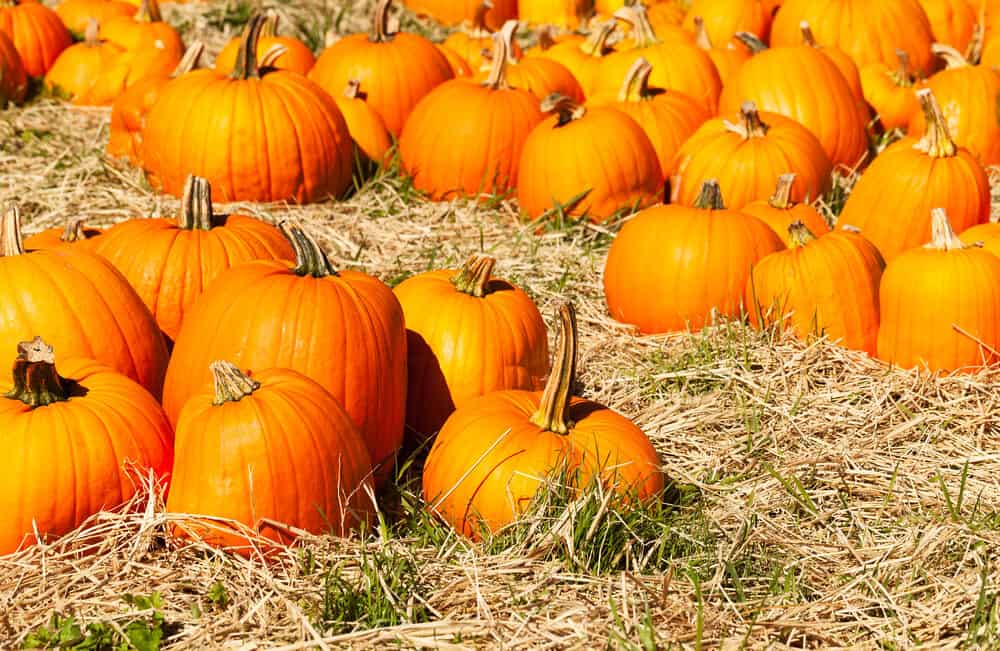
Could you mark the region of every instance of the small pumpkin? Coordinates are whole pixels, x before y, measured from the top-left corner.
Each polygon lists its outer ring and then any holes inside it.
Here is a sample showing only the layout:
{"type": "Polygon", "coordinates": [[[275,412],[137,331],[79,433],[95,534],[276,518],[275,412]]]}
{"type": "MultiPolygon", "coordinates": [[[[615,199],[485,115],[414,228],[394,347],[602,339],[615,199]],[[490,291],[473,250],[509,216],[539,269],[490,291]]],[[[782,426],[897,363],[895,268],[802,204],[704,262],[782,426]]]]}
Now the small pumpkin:
{"type": "Polygon", "coordinates": [[[737,45],[738,41],[733,38],[737,32],[749,32],[755,34],[764,41],[768,40],[772,17],[761,0],[692,0],[683,23],[684,28],[692,31],[696,30],[695,19],[700,19],[708,36],[712,42],[724,45],[729,44],[737,45]]]}
{"type": "Polygon", "coordinates": [[[704,183],[701,195],[693,207],[678,205],[656,206],[642,211],[624,225],[611,246],[604,271],[603,281],[606,300],[612,317],[619,322],[635,325],[644,334],[689,330],[697,331],[709,324],[715,315],[738,319],[742,314],[744,293],[753,265],[765,256],[785,247],[770,227],[755,217],[724,207],[718,181],[709,180],[704,183]]]}
{"type": "Polygon", "coordinates": [[[892,67],[880,62],[872,63],[860,69],[860,77],[866,101],[873,107],[881,125],[886,131],[894,129],[906,129],[913,116],[921,110],[915,91],[925,83],[915,75],[911,68],[908,55],[902,50],[897,50],[899,61],[898,66],[892,67]]]}
{"type": "Polygon", "coordinates": [[[585,107],[564,96],[552,95],[542,101],[540,110],[551,115],[532,130],[523,144],[517,178],[517,195],[521,211],[532,218],[539,218],[558,208],[566,215],[587,216],[594,222],[604,221],[622,208],[642,208],[663,199],[664,177],[654,147],[641,127],[629,116],[610,106],[585,107]]]}
{"type": "Polygon", "coordinates": [[[726,82],[742,65],[751,55],[751,51],[737,39],[735,44],[729,41],[722,47],[716,47],[705,28],[703,19],[696,15],[693,19],[693,25],[695,36],[695,44],[709,55],[715,66],[724,87],[726,82]]]}
{"type": "MultiPolygon", "coordinates": [[[[458,54],[466,62],[473,71],[477,71],[484,67],[489,65],[488,56],[493,48],[493,35],[495,30],[487,24],[487,17],[495,7],[491,0],[486,0],[480,4],[470,25],[466,28],[455,31],[446,38],[443,45],[458,54]]],[[[514,58],[520,58],[521,54],[520,46],[514,41],[514,58]]]]}
{"type": "Polygon", "coordinates": [[[57,95],[73,101],[74,104],[91,105],[90,91],[99,76],[124,50],[116,45],[105,41],[98,40],[98,24],[93,20],[87,30],[85,40],[64,50],[54,62],[45,76],[44,83],[47,90],[57,95]]]}
{"type": "Polygon", "coordinates": [[[601,59],[615,50],[607,44],[615,32],[617,24],[615,20],[608,20],[597,25],[587,37],[567,38],[539,52],[535,56],[552,59],[566,67],[579,83],[585,97],[590,97],[593,93],[594,83],[601,59]]]}
{"type": "Polygon", "coordinates": [[[0,5],[0,31],[12,41],[21,59],[25,71],[29,77],[43,77],[63,50],[73,44],[72,37],[55,11],[35,0],[4,0],[0,5]]]}
{"type": "Polygon", "coordinates": [[[83,37],[91,20],[96,20],[99,25],[114,17],[133,17],[138,8],[135,4],[121,0],[62,0],[55,8],[56,13],[70,32],[83,37]]]}
{"type": "Polygon", "coordinates": [[[318,383],[294,371],[283,369],[263,369],[246,374],[230,362],[216,361],[211,364],[212,389],[194,394],[182,409],[176,429],[176,453],[166,511],[175,514],[196,514],[179,521],[176,530],[212,545],[246,554],[251,551],[248,530],[284,545],[293,543],[295,531],[343,536],[373,515],[370,457],[359,432],[336,399],[318,383]]]}
{"type": "Polygon", "coordinates": [[[640,502],[660,497],[665,483],[658,456],[649,439],[634,423],[600,404],[570,395],[575,381],[577,338],[576,318],[570,305],[560,307],[560,341],[544,392],[496,391],[465,404],[451,415],[439,433],[424,465],[421,490],[429,509],[467,537],[477,539],[514,521],[531,503],[535,495],[554,474],[562,472],[572,490],[580,490],[597,481],[624,499],[640,502]]]}
{"type": "Polygon", "coordinates": [[[575,29],[583,25],[592,13],[592,3],[588,0],[518,0],[517,16],[528,25],[549,25],[566,29],[575,29]]]}
{"type": "Polygon", "coordinates": [[[988,222],[970,227],[961,232],[959,236],[963,243],[969,246],[975,245],[980,246],[985,250],[994,254],[1000,256],[1000,223],[992,222],[988,222]]]}
{"type": "Polygon", "coordinates": [[[0,477],[0,557],[37,542],[45,542],[69,532],[100,511],[122,505],[134,495],[136,483],[130,468],[143,474],[151,471],[158,480],[169,474],[172,462],[172,433],[168,421],[153,396],[129,378],[91,360],[71,357],[60,353],[58,370],[53,348],[39,337],[17,344],[17,356],[11,376],[0,378],[0,446],[13,462],[0,477]]]}
{"type": "MultiPolygon", "coordinates": [[[[265,14],[265,22],[258,44],[258,64],[263,66],[265,57],[276,45],[283,48],[282,54],[267,61],[268,66],[307,75],[314,65],[316,60],[311,50],[299,39],[289,36],[278,36],[279,16],[274,10],[267,10],[265,14]]],[[[229,41],[217,55],[214,67],[217,72],[224,75],[232,72],[237,60],[241,38],[234,38],[229,41]]]]}
{"type": "Polygon", "coordinates": [[[85,219],[75,218],[67,221],[65,226],[49,228],[33,235],[25,237],[23,241],[23,247],[26,252],[39,249],[51,249],[67,247],[78,247],[88,249],[92,249],[97,237],[103,234],[103,229],[87,226],[85,219]]]}
{"type": "MultiPolygon", "coordinates": [[[[476,23],[479,19],[479,13],[484,3],[480,0],[404,0],[404,4],[415,13],[429,16],[445,26],[453,26],[463,22],[472,21],[476,23]]],[[[482,18],[483,24],[490,29],[498,29],[506,21],[517,17],[517,0],[493,0],[482,18]]]]}
{"type": "Polygon", "coordinates": [[[392,142],[384,122],[378,113],[367,104],[358,80],[351,80],[342,94],[332,97],[344,118],[351,136],[361,154],[369,161],[377,165],[387,162],[392,142]]]}
{"type": "Polygon", "coordinates": [[[747,204],[739,211],[757,218],[772,228],[787,247],[792,244],[788,228],[795,223],[800,223],[818,237],[830,231],[830,227],[817,209],[812,204],[792,201],[792,190],[796,176],[793,172],[779,175],[774,193],[766,200],[759,200],[747,204]]]}
{"type": "Polygon", "coordinates": [[[548,350],[545,324],[535,304],[525,292],[511,283],[492,276],[495,259],[484,256],[471,256],[461,269],[447,269],[422,273],[405,280],[393,290],[402,307],[407,327],[408,384],[406,425],[421,438],[437,432],[451,413],[480,396],[494,391],[539,389],[548,370],[548,350]]]}
{"type": "MultiPolygon", "coordinates": [[[[583,102],[584,93],[579,83],[568,68],[552,59],[540,57],[517,58],[513,53],[516,46],[515,37],[518,23],[515,19],[507,22],[492,38],[506,41],[505,51],[507,58],[505,76],[509,84],[513,87],[527,90],[540,100],[553,93],[564,95],[578,102],[583,102]]],[[[493,74],[492,62],[489,67],[476,73],[474,77],[477,81],[484,82],[493,74]]]]}

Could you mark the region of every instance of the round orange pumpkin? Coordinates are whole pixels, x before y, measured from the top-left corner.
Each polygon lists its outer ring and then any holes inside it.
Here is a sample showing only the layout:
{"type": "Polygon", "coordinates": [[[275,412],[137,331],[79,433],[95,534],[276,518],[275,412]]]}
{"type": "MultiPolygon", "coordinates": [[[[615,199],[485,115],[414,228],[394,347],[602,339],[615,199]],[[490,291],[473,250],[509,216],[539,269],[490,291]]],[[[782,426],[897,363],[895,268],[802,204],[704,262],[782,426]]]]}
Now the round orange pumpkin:
{"type": "Polygon", "coordinates": [[[47,229],[23,239],[23,247],[26,252],[40,249],[53,249],[71,246],[85,248],[91,250],[96,240],[104,231],[99,228],[86,226],[86,219],[69,219],[64,227],[55,227],[47,229]]]}
{"type": "Polygon", "coordinates": [[[0,31],[12,41],[22,61],[26,73],[32,77],[43,77],[61,52],[72,44],[72,37],[55,11],[41,4],[36,0],[4,0],[0,5],[0,31]]]}
{"type": "Polygon", "coordinates": [[[693,18],[693,24],[695,35],[695,44],[708,54],[716,68],[723,86],[726,82],[742,65],[751,55],[751,51],[737,39],[736,44],[728,41],[723,47],[716,47],[705,28],[704,22],[699,15],[693,18]]]}
{"type": "Polygon", "coordinates": [[[64,50],[54,62],[46,74],[44,80],[45,87],[49,92],[72,101],[76,104],[87,105],[91,104],[90,91],[101,74],[124,50],[114,44],[97,40],[98,26],[95,20],[87,29],[85,41],[71,46],[64,50]]]}
{"type": "MultiPolygon", "coordinates": [[[[515,38],[518,22],[511,19],[493,36],[494,40],[506,40],[505,52],[507,56],[505,76],[510,86],[527,90],[540,100],[553,93],[564,95],[578,102],[583,102],[584,93],[578,81],[566,67],[552,59],[538,57],[518,58],[512,54],[516,45],[515,38]]],[[[480,82],[485,82],[493,75],[493,63],[488,68],[475,74],[474,79],[480,82]]]]}
{"type": "Polygon", "coordinates": [[[768,40],[772,17],[761,0],[692,0],[686,14],[683,25],[687,30],[695,31],[695,18],[702,20],[706,32],[711,41],[720,45],[735,44],[734,35],[738,32],[750,32],[764,41],[768,40]]]}
{"type": "Polygon", "coordinates": [[[364,94],[357,80],[352,80],[342,94],[333,97],[344,118],[351,136],[361,154],[369,161],[380,166],[387,161],[392,142],[384,122],[378,113],[367,104],[364,94]]]}
{"type": "MultiPolygon", "coordinates": [[[[278,35],[279,18],[277,13],[269,9],[265,14],[265,22],[258,44],[258,65],[264,66],[264,58],[276,45],[284,48],[280,55],[266,62],[269,66],[302,74],[307,75],[314,65],[316,60],[311,50],[300,40],[294,37],[278,35]]],[[[223,75],[231,73],[236,63],[241,39],[235,38],[229,41],[217,55],[214,66],[216,71],[223,75]]]]}
{"type": "Polygon", "coordinates": [[[820,45],[817,41],[808,22],[804,22],[799,25],[802,33],[803,43],[820,51],[834,64],[841,73],[855,97],[862,101],[864,98],[858,66],[851,57],[835,45],[820,45]]]}
{"type": "Polygon", "coordinates": [[[471,77],[473,73],[473,69],[465,59],[449,47],[442,44],[436,44],[437,48],[446,58],[455,78],[467,77],[471,77]]]}
{"type": "Polygon", "coordinates": [[[112,17],[133,17],[139,7],[134,4],[120,0],[62,0],[55,8],[56,13],[70,32],[83,36],[91,20],[96,20],[98,24],[102,24],[112,17]]]}
{"type": "Polygon", "coordinates": [[[830,231],[830,227],[824,218],[814,206],[808,203],[793,201],[791,197],[796,176],[793,172],[779,175],[774,193],[766,200],[760,200],[749,203],[739,210],[743,213],[754,216],[772,228],[786,246],[792,245],[788,228],[795,223],[801,223],[813,234],[822,235],[830,231]]]}
{"type": "MultiPolygon", "coordinates": [[[[494,3],[490,0],[486,0],[479,5],[471,22],[467,28],[458,30],[449,35],[443,43],[444,47],[451,49],[461,57],[470,67],[474,71],[478,71],[485,66],[489,65],[488,57],[493,48],[493,40],[492,35],[496,31],[487,24],[487,17],[494,8],[494,3]]],[[[514,56],[519,59],[521,55],[520,46],[514,41],[514,56]]]]}
{"type": "Polygon", "coordinates": [[[923,80],[917,78],[910,68],[908,55],[903,51],[898,50],[899,62],[898,66],[892,67],[880,62],[870,64],[860,69],[860,77],[865,98],[873,108],[883,128],[887,131],[893,129],[906,129],[915,114],[921,110],[914,91],[924,85],[923,80]]]}
{"type": "Polygon", "coordinates": [[[958,237],[967,245],[975,245],[980,246],[985,250],[1000,256],[1000,223],[993,222],[978,224],[964,230],[958,237]]]}

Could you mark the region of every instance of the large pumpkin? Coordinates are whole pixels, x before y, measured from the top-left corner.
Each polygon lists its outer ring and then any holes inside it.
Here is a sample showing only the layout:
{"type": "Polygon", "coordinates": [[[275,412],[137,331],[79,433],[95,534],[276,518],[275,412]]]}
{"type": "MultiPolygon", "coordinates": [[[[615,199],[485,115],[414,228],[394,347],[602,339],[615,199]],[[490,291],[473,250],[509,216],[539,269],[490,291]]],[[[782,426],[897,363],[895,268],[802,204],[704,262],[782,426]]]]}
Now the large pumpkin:
{"type": "Polygon", "coordinates": [[[967,246],[953,233],[944,209],[935,208],[932,217],[932,239],[929,244],[906,251],[888,264],[880,285],[880,303],[881,323],[878,338],[878,357],[902,368],[925,367],[931,371],[970,370],[1000,361],[997,354],[1000,346],[1000,258],[975,246],[967,246]]]}
{"type": "Polygon", "coordinates": [[[839,217],[840,223],[855,226],[878,247],[886,261],[891,261],[902,252],[928,241],[931,237],[931,208],[945,208],[955,228],[961,231],[973,225],[988,221],[990,213],[990,188],[984,169],[969,151],[956,145],[949,135],[947,123],[935,97],[928,88],[916,92],[932,126],[922,138],[908,137],[893,144],[876,158],[854,186],[839,217]]]}
{"type": "Polygon", "coordinates": [[[56,13],[36,0],[4,0],[0,5],[0,31],[12,41],[20,56],[26,73],[32,77],[41,77],[45,74],[62,51],[72,44],[72,37],[56,13]]]}
{"type": "Polygon", "coordinates": [[[44,338],[68,357],[91,358],[137,381],[158,398],[161,394],[168,356],[164,340],[149,310],[123,276],[108,262],[96,255],[76,247],[66,247],[56,250],[25,251],[20,238],[20,214],[14,205],[0,219],[0,348],[13,346],[36,335],[44,338]]]}
{"type": "MultiPolygon", "coordinates": [[[[258,44],[258,63],[262,68],[265,64],[279,69],[292,71],[306,76],[314,65],[316,60],[311,50],[299,38],[278,35],[279,23],[278,14],[272,10],[265,12],[265,22],[258,44]],[[284,48],[280,54],[265,61],[264,57],[276,47],[284,48]]],[[[217,55],[214,66],[217,72],[224,75],[231,73],[237,61],[241,39],[235,38],[229,41],[217,55]]]]}
{"type": "Polygon", "coordinates": [[[766,200],[760,200],[749,203],[739,210],[740,212],[756,217],[772,228],[786,246],[792,245],[788,227],[797,222],[802,223],[812,234],[821,235],[830,231],[830,227],[817,209],[812,204],[792,201],[792,192],[796,176],[793,172],[779,175],[774,193],[766,200]]]}
{"type": "Polygon", "coordinates": [[[908,55],[900,49],[897,53],[899,60],[898,66],[890,66],[880,62],[869,64],[861,68],[859,72],[865,99],[874,109],[879,120],[886,131],[893,129],[905,129],[921,108],[914,92],[925,83],[914,74],[910,67],[908,55]]]}
{"type": "Polygon", "coordinates": [[[352,34],[336,42],[322,53],[308,77],[331,94],[342,92],[350,80],[356,80],[366,89],[367,101],[382,117],[391,133],[398,137],[410,113],[423,96],[445,81],[455,76],[447,59],[433,43],[421,36],[404,32],[389,33],[388,21],[392,0],[378,0],[374,10],[371,34],[352,34]]]}
{"type": "Polygon", "coordinates": [[[493,391],[518,389],[539,390],[548,369],[548,351],[545,324],[535,304],[523,290],[506,281],[492,276],[495,259],[473,255],[460,270],[450,269],[426,272],[409,278],[393,289],[402,306],[407,327],[408,380],[407,401],[407,424],[420,438],[437,432],[452,412],[478,397],[493,391]]]}
{"type": "Polygon", "coordinates": [[[600,404],[572,396],[575,375],[577,336],[574,312],[568,304],[560,309],[561,337],[549,379],[543,392],[517,391],[497,391],[467,403],[450,416],[437,437],[424,465],[422,493],[429,509],[462,534],[475,539],[514,521],[529,505],[548,479],[568,483],[571,490],[585,488],[596,482],[625,499],[637,501],[659,498],[664,488],[664,479],[657,453],[644,433],[634,423],[600,404]]]}
{"type": "Polygon", "coordinates": [[[603,281],[606,300],[612,317],[621,322],[635,325],[643,334],[688,330],[697,331],[712,321],[714,315],[737,318],[742,315],[744,290],[754,264],[767,255],[785,247],[769,226],[755,218],[737,211],[724,209],[718,183],[711,179],[704,184],[702,194],[693,208],[680,205],[657,206],[644,210],[626,223],[612,243],[604,271],[603,281]]]}
{"type": "Polygon", "coordinates": [[[296,73],[270,68],[261,69],[257,63],[257,41],[264,19],[259,15],[253,17],[245,29],[238,62],[232,74],[224,77],[213,70],[195,70],[176,79],[162,88],[146,119],[139,156],[153,186],[177,197],[182,193],[187,175],[194,174],[206,178],[222,201],[248,200],[261,201],[291,200],[304,203],[341,195],[350,189],[354,151],[347,125],[332,98],[309,80],[296,73]]]}
{"type": "Polygon", "coordinates": [[[402,309],[388,286],[365,273],[334,269],[321,248],[298,227],[285,223],[282,227],[296,252],[296,263],[261,261],[239,265],[223,273],[208,287],[185,318],[175,344],[167,375],[163,404],[170,420],[176,424],[183,404],[210,379],[209,364],[224,358],[246,369],[284,368],[300,372],[325,387],[342,405],[363,436],[380,480],[387,479],[403,437],[406,384],[406,337],[402,309]]]}
{"type": "Polygon", "coordinates": [[[176,429],[175,458],[166,510],[176,514],[193,514],[180,522],[177,529],[211,544],[245,553],[249,552],[248,530],[283,544],[293,543],[295,531],[342,536],[372,516],[371,458],[357,429],[334,397],[315,381],[288,369],[259,369],[245,373],[229,362],[217,361],[210,364],[212,383],[191,397],[182,409],[176,429]]]}
{"type": "Polygon", "coordinates": [[[0,378],[0,446],[11,463],[0,476],[0,557],[39,541],[47,541],[71,531],[97,512],[122,505],[135,494],[136,472],[141,476],[151,470],[158,480],[170,472],[172,460],[172,432],[163,411],[151,395],[132,380],[93,361],[60,355],[57,370],[53,348],[38,337],[17,345],[17,355],[12,374],[0,378]]]}
{"type": "Polygon", "coordinates": [[[716,178],[731,209],[739,209],[751,202],[768,198],[781,175],[792,171],[796,175],[790,198],[797,202],[815,200],[830,188],[832,164],[815,136],[799,123],[778,114],[759,113],[754,102],[745,102],[732,121],[725,118],[715,118],[704,123],[681,147],[674,162],[674,177],[671,182],[672,202],[690,205],[699,197],[704,181],[716,178]]]}
{"type": "Polygon", "coordinates": [[[847,230],[832,231],[818,238],[801,222],[795,222],[788,227],[789,249],[766,256],[755,265],[746,289],[745,301],[751,323],[757,326],[778,323],[791,328],[800,339],[822,334],[846,347],[875,355],[879,320],[879,285],[885,264],[876,247],[858,233],[847,230]]]}

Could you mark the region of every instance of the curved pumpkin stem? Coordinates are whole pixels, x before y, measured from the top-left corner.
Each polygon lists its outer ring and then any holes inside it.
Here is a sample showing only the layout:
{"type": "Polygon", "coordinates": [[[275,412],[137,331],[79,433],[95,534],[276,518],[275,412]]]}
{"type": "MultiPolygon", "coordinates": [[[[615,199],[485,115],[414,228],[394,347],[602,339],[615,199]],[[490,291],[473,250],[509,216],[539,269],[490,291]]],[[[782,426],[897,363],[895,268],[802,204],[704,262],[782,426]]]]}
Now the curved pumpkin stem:
{"type": "Polygon", "coordinates": [[[932,92],[929,88],[923,88],[916,92],[917,97],[925,116],[926,128],[924,136],[913,147],[924,152],[930,156],[938,158],[956,156],[957,148],[949,133],[945,118],[937,101],[932,92]]]}
{"type": "Polygon", "coordinates": [[[936,56],[944,60],[947,69],[952,69],[965,67],[970,65],[969,61],[957,50],[951,46],[940,43],[934,43],[931,47],[932,53],[936,56]]]}
{"type": "Polygon", "coordinates": [[[478,298],[486,297],[488,285],[497,259],[487,256],[471,255],[459,272],[450,279],[457,290],[478,298]]]}
{"type": "MultiPolygon", "coordinates": [[[[985,39],[985,28],[984,30],[985,19],[981,19],[974,25],[971,37],[964,54],[964,58],[973,65],[979,65],[981,62],[985,39]]],[[[985,9],[985,1],[980,8],[981,15],[985,9]]]]}
{"type": "Polygon", "coordinates": [[[148,23],[155,22],[162,22],[162,14],[157,0],[142,0],[134,17],[135,22],[144,22],[148,23]]]}
{"type": "Polygon", "coordinates": [[[310,276],[317,278],[339,275],[325,253],[315,240],[305,232],[301,225],[291,220],[284,220],[279,224],[279,228],[292,246],[295,256],[296,266],[291,269],[297,276],[310,276]]]}
{"type": "Polygon", "coordinates": [[[205,49],[205,44],[201,41],[195,41],[189,45],[181,59],[175,68],[171,73],[170,78],[176,78],[194,69],[198,66],[205,49]]]}
{"type": "Polygon", "coordinates": [[[512,20],[505,23],[501,31],[493,34],[493,44],[490,71],[482,85],[487,88],[494,90],[509,88],[506,77],[506,68],[513,58],[510,51],[513,41],[512,37],[508,39],[504,36],[509,24],[514,23],[510,31],[516,30],[516,21],[512,20]]]}
{"type": "Polygon", "coordinates": [[[77,218],[68,220],[60,237],[60,242],[71,243],[86,240],[86,218],[77,218]]]}
{"type": "Polygon", "coordinates": [[[540,110],[544,113],[556,113],[558,117],[557,127],[567,124],[575,120],[580,119],[586,114],[586,108],[570,98],[558,93],[552,93],[544,98],[540,104],[540,110]]]}
{"type": "Polygon", "coordinates": [[[720,186],[717,179],[709,179],[704,182],[697,197],[694,202],[694,207],[699,209],[712,210],[721,210],[725,209],[720,186]]]}
{"type": "Polygon", "coordinates": [[[280,19],[278,13],[273,9],[270,8],[265,10],[264,14],[265,18],[265,23],[261,31],[261,37],[275,37],[278,32],[280,19]]]}
{"type": "Polygon", "coordinates": [[[750,50],[751,54],[757,54],[769,49],[767,44],[756,35],[750,32],[741,31],[734,34],[734,37],[746,46],[750,50]]]}
{"type": "Polygon", "coordinates": [[[519,24],[517,20],[512,19],[505,22],[499,31],[493,35],[493,39],[502,39],[505,43],[505,56],[509,65],[517,64],[518,60],[515,56],[516,49],[515,46],[515,40],[519,24]]]}
{"type": "Polygon", "coordinates": [[[781,210],[786,210],[792,207],[791,194],[794,183],[796,177],[796,173],[787,173],[779,176],[774,193],[769,198],[768,202],[771,207],[781,210]]]}
{"type": "Polygon", "coordinates": [[[392,31],[389,20],[392,4],[392,0],[377,0],[376,4],[373,11],[373,19],[372,28],[369,36],[369,40],[374,43],[379,43],[391,41],[394,34],[392,31]]]}
{"type": "Polygon", "coordinates": [[[695,45],[701,49],[707,51],[714,48],[709,35],[705,27],[703,16],[695,16],[693,19],[695,34],[695,45]]]}
{"type": "Polygon", "coordinates": [[[607,43],[611,36],[617,29],[617,22],[613,19],[601,23],[590,33],[584,42],[579,45],[579,49],[586,55],[598,58],[602,56],[608,51],[609,47],[607,43]]]}
{"type": "Polygon", "coordinates": [[[788,230],[790,242],[793,248],[801,247],[817,239],[805,224],[800,221],[796,221],[789,225],[788,230]]]}
{"type": "Polygon", "coordinates": [[[260,78],[260,68],[257,62],[257,50],[261,31],[265,22],[264,16],[256,13],[247,24],[242,35],[236,61],[229,78],[243,80],[260,78]]]}
{"type": "Polygon", "coordinates": [[[560,326],[560,338],[549,377],[542,393],[538,410],[530,417],[530,421],[544,430],[558,434],[568,434],[573,424],[569,422],[568,411],[575,376],[578,339],[575,311],[571,303],[565,303],[559,308],[560,326]]]}
{"type": "Polygon", "coordinates": [[[24,253],[23,244],[21,233],[21,223],[19,207],[15,204],[11,203],[0,220],[0,257],[8,257],[20,255],[24,253]]]}
{"type": "Polygon", "coordinates": [[[742,138],[747,139],[766,136],[769,126],[762,121],[755,103],[751,101],[746,101],[741,105],[740,112],[740,123],[736,124],[723,120],[724,125],[729,131],[739,134],[742,138]]]}
{"type": "Polygon", "coordinates": [[[269,48],[260,58],[258,64],[261,69],[274,68],[277,62],[277,60],[288,52],[288,48],[280,43],[276,43],[269,48]]]}
{"type": "Polygon", "coordinates": [[[210,369],[213,379],[215,397],[212,404],[218,406],[229,402],[237,402],[255,392],[262,385],[244,373],[235,365],[228,361],[221,360],[210,363],[210,369]]]}
{"type": "Polygon", "coordinates": [[[800,29],[803,39],[803,44],[807,45],[814,48],[821,48],[815,37],[808,22],[804,20],[800,22],[800,29]]]}
{"type": "Polygon", "coordinates": [[[177,226],[184,230],[197,230],[210,231],[213,226],[213,216],[211,186],[207,180],[190,174],[186,180],[181,201],[181,210],[177,219],[177,226]]]}
{"type": "Polygon", "coordinates": [[[613,17],[630,24],[632,31],[632,38],[637,48],[647,47],[661,43],[649,21],[645,6],[639,2],[634,4],[623,6],[613,13],[613,17]]]}
{"type": "Polygon", "coordinates": [[[618,99],[619,102],[637,102],[649,97],[650,93],[648,83],[650,75],[652,71],[652,66],[644,57],[638,57],[633,64],[627,73],[622,86],[619,92],[618,99]]]}
{"type": "Polygon", "coordinates": [[[968,247],[954,232],[951,226],[945,209],[941,208],[933,208],[931,212],[932,241],[924,245],[924,249],[947,251],[958,250],[968,247]]]}
{"type": "Polygon", "coordinates": [[[69,396],[68,386],[70,382],[58,375],[55,365],[53,348],[37,335],[33,340],[21,342],[17,345],[18,355],[13,366],[13,388],[3,397],[20,401],[33,408],[40,407],[68,400],[69,396]]]}

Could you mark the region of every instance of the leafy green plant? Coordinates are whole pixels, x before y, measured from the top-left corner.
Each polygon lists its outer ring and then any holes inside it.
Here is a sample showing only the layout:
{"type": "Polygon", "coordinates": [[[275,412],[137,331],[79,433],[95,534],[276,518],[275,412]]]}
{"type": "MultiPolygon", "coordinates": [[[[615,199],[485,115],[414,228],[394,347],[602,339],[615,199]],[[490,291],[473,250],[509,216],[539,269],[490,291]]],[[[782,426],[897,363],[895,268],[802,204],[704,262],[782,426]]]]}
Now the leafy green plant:
{"type": "Polygon", "coordinates": [[[58,613],[53,614],[48,625],[40,627],[28,635],[23,642],[22,649],[58,649],[62,651],[159,651],[167,629],[162,611],[164,601],[159,593],[154,592],[147,596],[126,594],[121,599],[134,609],[141,612],[141,616],[130,619],[121,624],[110,621],[94,621],[82,627],[74,616],[65,616],[58,613]]]}

